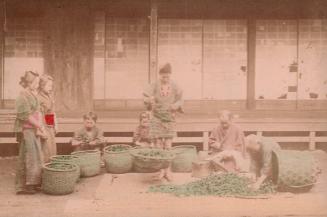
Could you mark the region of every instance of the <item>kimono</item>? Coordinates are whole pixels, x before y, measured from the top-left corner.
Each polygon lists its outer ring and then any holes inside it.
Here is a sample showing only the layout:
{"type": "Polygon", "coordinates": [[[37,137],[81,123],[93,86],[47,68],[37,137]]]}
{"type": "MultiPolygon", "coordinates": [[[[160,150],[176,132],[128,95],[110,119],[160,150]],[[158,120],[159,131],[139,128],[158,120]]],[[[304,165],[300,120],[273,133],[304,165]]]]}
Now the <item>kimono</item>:
{"type": "Polygon", "coordinates": [[[274,151],[280,151],[281,149],[278,143],[272,140],[271,138],[261,137],[259,141],[261,147],[259,151],[254,153],[252,152],[248,153],[250,154],[251,164],[251,171],[257,175],[258,177],[262,175],[267,175],[269,178],[272,174],[272,155],[274,151]]]}
{"type": "Polygon", "coordinates": [[[74,151],[89,150],[95,149],[99,149],[101,145],[103,145],[106,143],[102,130],[101,130],[95,126],[89,131],[88,131],[84,128],[81,129],[76,132],[75,132],[74,136],[72,140],[78,141],[83,143],[80,145],[75,147],[74,151]],[[93,141],[96,141],[96,143],[97,144],[93,145],[88,144],[93,141]]]}
{"type": "Polygon", "coordinates": [[[221,147],[217,150],[212,150],[215,151],[234,150],[239,151],[243,153],[245,153],[244,139],[244,134],[242,130],[237,126],[233,123],[232,122],[228,129],[223,129],[221,125],[219,125],[211,131],[209,139],[209,145],[210,145],[216,142],[220,143],[221,147]]]}
{"type": "Polygon", "coordinates": [[[161,89],[161,84],[159,81],[149,86],[149,87],[144,93],[144,101],[147,107],[152,110],[152,116],[150,120],[150,125],[149,134],[152,139],[156,139],[165,138],[172,139],[176,134],[175,129],[174,131],[175,125],[175,116],[177,112],[182,112],[182,108],[183,102],[181,89],[173,82],[169,82],[169,91],[166,93],[162,93],[161,89]],[[153,108],[149,108],[151,107],[149,102],[152,97],[155,101],[153,108]],[[173,106],[174,110],[171,110],[173,106]]]}
{"type": "Polygon", "coordinates": [[[42,146],[44,157],[45,162],[48,162],[50,159],[50,157],[57,154],[57,149],[55,139],[55,129],[56,125],[55,120],[54,105],[54,101],[51,95],[49,95],[41,91],[38,94],[38,99],[40,103],[40,109],[42,113],[43,118],[42,119],[44,122],[47,139],[41,139],[42,146]],[[48,122],[46,116],[48,115],[54,117],[54,123],[50,123],[48,122]]]}
{"type": "Polygon", "coordinates": [[[151,141],[151,139],[149,135],[149,127],[147,126],[139,125],[136,129],[134,133],[133,139],[133,143],[137,142],[146,143],[150,145],[151,141]]]}
{"type": "Polygon", "coordinates": [[[17,169],[16,174],[16,192],[21,191],[25,189],[27,185],[32,185],[36,186],[41,184],[41,173],[43,161],[43,154],[40,139],[36,134],[36,129],[33,125],[28,122],[29,117],[32,116],[41,123],[41,116],[39,102],[37,98],[34,94],[29,91],[25,90],[20,93],[16,100],[16,118],[15,123],[14,130],[16,134],[19,145],[19,153],[17,169]]]}
{"type": "MultiPolygon", "coordinates": [[[[221,125],[219,125],[211,131],[209,138],[209,146],[217,142],[221,145],[218,149],[210,147],[210,152],[214,154],[218,152],[229,151],[235,151],[240,153],[241,155],[240,156],[244,157],[245,153],[244,134],[242,130],[234,124],[232,122],[228,129],[223,129],[221,125]]],[[[225,168],[229,171],[236,171],[238,170],[238,166],[235,158],[231,157],[232,158],[227,158],[222,162],[225,168]]]]}

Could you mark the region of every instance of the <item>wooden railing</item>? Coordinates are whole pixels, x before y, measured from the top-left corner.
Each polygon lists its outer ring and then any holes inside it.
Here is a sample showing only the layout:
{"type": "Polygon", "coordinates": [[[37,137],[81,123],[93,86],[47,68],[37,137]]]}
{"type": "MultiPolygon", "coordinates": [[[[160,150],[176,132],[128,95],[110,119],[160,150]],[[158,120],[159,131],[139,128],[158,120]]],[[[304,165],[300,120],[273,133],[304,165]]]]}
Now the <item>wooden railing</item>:
{"type": "MultiPolygon", "coordinates": [[[[295,148],[297,144],[304,143],[307,145],[309,150],[315,150],[318,143],[319,144],[323,144],[327,146],[327,120],[315,119],[254,119],[256,120],[237,119],[235,122],[244,130],[246,135],[252,133],[259,135],[272,137],[276,141],[282,144],[285,143],[289,143],[294,144],[295,148]]],[[[217,119],[182,119],[177,122],[177,127],[178,136],[172,141],[175,143],[191,143],[200,145],[203,150],[208,150],[209,131],[217,124],[217,119]]],[[[131,143],[132,141],[133,132],[137,124],[137,119],[103,119],[98,122],[98,126],[103,129],[108,143],[131,143]]],[[[59,119],[59,131],[57,135],[56,142],[62,144],[69,143],[74,131],[81,126],[81,120],[77,119],[59,119]]],[[[15,144],[16,141],[12,132],[13,121],[8,119],[9,120],[3,120],[0,126],[0,144],[15,144]]]]}

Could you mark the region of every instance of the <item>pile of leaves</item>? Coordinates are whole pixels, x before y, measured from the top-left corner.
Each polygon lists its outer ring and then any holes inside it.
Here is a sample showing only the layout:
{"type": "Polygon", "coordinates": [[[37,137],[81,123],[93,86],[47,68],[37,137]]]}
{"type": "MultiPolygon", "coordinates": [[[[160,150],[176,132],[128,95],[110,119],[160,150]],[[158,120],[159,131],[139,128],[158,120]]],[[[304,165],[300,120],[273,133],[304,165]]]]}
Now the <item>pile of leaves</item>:
{"type": "Polygon", "coordinates": [[[241,177],[235,174],[231,173],[224,173],[226,174],[213,175],[196,181],[181,185],[174,185],[170,184],[166,185],[151,186],[147,192],[157,192],[174,194],[176,196],[202,196],[209,195],[213,196],[230,197],[236,197],[241,196],[245,197],[262,195],[267,194],[271,194],[276,192],[276,187],[269,181],[265,182],[259,190],[254,190],[249,187],[250,181],[247,177],[241,177]]]}
{"type": "Polygon", "coordinates": [[[140,151],[136,153],[141,156],[155,158],[168,158],[172,156],[173,154],[167,151],[152,149],[147,149],[145,150],[140,150],[140,151]]]}
{"type": "Polygon", "coordinates": [[[70,170],[74,168],[74,165],[63,163],[50,163],[52,164],[48,164],[47,167],[52,169],[61,170],[70,170]]]}
{"type": "Polygon", "coordinates": [[[131,146],[123,145],[117,144],[119,145],[113,145],[109,146],[108,151],[114,152],[118,152],[125,151],[131,148],[129,147],[131,146]]]}
{"type": "Polygon", "coordinates": [[[68,161],[76,158],[76,156],[68,155],[60,155],[52,157],[55,159],[53,160],[57,160],[68,161]]]}

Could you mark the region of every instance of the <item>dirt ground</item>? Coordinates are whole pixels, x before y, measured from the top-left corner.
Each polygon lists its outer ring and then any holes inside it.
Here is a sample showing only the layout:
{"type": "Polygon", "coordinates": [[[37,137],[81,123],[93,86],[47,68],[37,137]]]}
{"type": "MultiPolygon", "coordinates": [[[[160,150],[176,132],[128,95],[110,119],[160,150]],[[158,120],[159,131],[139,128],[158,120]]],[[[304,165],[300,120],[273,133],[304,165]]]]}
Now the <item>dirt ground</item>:
{"type": "MultiPolygon", "coordinates": [[[[157,193],[146,193],[147,189],[150,185],[158,184],[150,181],[149,175],[141,174],[125,174],[114,177],[110,174],[104,173],[95,177],[82,179],[78,184],[74,193],[69,195],[61,196],[53,196],[40,193],[33,195],[15,195],[14,188],[14,183],[16,158],[0,158],[0,217],[60,217],[128,217],[235,217],[242,217],[255,216],[259,217],[296,216],[308,217],[315,216],[327,217],[327,153],[320,151],[315,151],[314,153],[318,160],[323,171],[318,183],[310,192],[301,194],[283,193],[272,195],[265,199],[220,198],[218,197],[189,197],[181,198],[170,195],[157,193]]],[[[175,174],[175,183],[183,183],[192,180],[189,174],[175,174]]]]}

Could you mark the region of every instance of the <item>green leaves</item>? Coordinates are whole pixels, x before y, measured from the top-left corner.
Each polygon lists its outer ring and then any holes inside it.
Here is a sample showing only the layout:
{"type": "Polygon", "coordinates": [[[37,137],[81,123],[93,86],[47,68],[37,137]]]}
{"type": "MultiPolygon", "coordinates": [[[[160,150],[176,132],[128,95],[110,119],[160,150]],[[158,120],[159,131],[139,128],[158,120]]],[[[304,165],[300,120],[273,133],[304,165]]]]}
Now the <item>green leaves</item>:
{"type": "Polygon", "coordinates": [[[157,192],[174,194],[176,196],[199,196],[203,195],[222,196],[230,197],[241,196],[255,196],[259,195],[272,193],[276,192],[275,186],[269,181],[264,183],[259,190],[255,191],[247,186],[251,183],[247,178],[238,176],[232,173],[225,173],[227,174],[214,175],[207,177],[197,181],[192,182],[182,185],[171,185],[173,184],[165,185],[151,186],[147,192],[157,192]]]}

